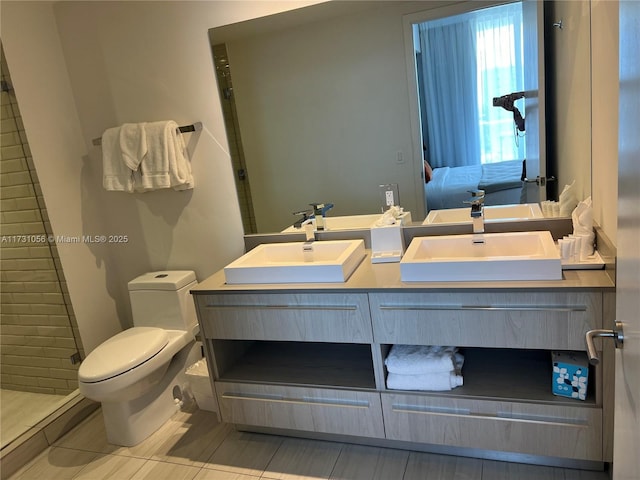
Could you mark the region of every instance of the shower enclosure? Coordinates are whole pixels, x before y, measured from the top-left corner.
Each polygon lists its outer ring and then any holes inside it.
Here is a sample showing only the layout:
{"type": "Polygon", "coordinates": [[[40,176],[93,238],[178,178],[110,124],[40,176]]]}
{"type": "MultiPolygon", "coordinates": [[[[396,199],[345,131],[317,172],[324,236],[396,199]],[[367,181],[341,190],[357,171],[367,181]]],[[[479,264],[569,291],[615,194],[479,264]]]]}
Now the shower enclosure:
{"type": "Polygon", "coordinates": [[[0,341],[1,397],[0,402],[1,444],[2,450],[77,395],[77,371],[80,359],[84,357],[77,327],[44,201],[34,167],[4,54],[0,47],[1,58],[0,199],[0,288],[1,292],[0,315],[0,341]]]}

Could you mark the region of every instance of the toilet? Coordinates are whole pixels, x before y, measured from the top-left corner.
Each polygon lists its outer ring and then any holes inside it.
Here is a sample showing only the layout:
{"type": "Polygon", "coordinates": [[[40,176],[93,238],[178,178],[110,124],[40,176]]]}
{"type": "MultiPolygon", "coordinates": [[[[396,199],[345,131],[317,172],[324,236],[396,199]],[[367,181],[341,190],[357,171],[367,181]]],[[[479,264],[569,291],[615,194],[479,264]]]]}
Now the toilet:
{"type": "Polygon", "coordinates": [[[101,403],[108,441],[112,444],[124,446],[133,446],[144,440],[166,422],[180,407],[184,391],[188,390],[186,368],[201,358],[201,351],[195,340],[198,327],[193,299],[189,291],[198,283],[193,271],[161,271],[143,274],[128,283],[134,326],[107,340],[92,351],[81,364],[78,372],[79,390],[85,397],[101,403]]]}

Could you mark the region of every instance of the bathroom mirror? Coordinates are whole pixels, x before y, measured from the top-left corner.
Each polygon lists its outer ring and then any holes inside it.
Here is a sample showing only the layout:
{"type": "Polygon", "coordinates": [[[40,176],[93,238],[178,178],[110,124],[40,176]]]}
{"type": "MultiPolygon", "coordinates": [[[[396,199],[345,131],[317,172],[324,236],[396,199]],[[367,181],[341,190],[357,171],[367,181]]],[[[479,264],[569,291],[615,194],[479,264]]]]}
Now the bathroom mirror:
{"type": "MultiPolygon", "coordinates": [[[[407,65],[406,19],[424,11],[445,12],[461,2],[439,1],[428,2],[334,1],[210,30],[220,97],[224,115],[246,233],[265,233],[282,231],[298,219],[292,213],[307,208],[314,202],[332,202],[335,206],[328,214],[332,216],[362,215],[380,212],[382,205],[378,185],[391,183],[399,186],[399,204],[412,212],[413,222],[421,222],[426,214],[422,156],[414,130],[416,102],[410,95],[411,85],[407,65]]],[[[582,165],[572,170],[590,173],[590,156],[575,156],[582,165]]],[[[546,79],[547,90],[555,88],[554,77],[546,79]]],[[[552,168],[546,175],[556,175],[552,168]]],[[[488,6],[496,2],[481,2],[488,6]]]]}

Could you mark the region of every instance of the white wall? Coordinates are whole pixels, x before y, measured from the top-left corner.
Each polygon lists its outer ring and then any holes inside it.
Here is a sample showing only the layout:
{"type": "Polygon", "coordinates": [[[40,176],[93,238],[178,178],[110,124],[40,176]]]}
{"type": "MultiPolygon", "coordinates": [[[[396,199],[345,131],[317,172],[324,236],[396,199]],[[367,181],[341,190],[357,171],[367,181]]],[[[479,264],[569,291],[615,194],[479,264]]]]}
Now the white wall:
{"type": "Polygon", "coordinates": [[[86,352],[131,323],[126,281],[146,271],[158,269],[193,269],[202,280],[243,252],[243,233],[229,159],[207,33],[209,28],[316,2],[193,2],[171,1],[145,2],[2,2],[0,6],[3,44],[53,228],[56,235],[127,235],[127,244],[59,244],[59,251],[86,352]],[[205,130],[187,137],[196,184],[195,190],[186,192],[162,191],[134,195],[104,191],[101,186],[101,150],[90,143],[106,129],[125,122],[148,121],[172,119],[183,125],[202,120],[205,130]]]}
{"type": "Polygon", "coordinates": [[[604,0],[592,0],[592,24],[591,28],[592,40],[592,144],[592,181],[594,209],[594,218],[614,245],[617,245],[618,187],[618,111],[619,81],[618,59],[619,43],[618,45],[619,18],[618,1],[604,0]]]}
{"type": "Polygon", "coordinates": [[[416,191],[415,177],[422,172],[421,157],[412,158],[411,121],[402,16],[416,7],[394,5],[287,28],[227,42],[235,98],[257,224],[258,232],[280,231],[297,219],[290,214],[306,207],[312,202],[332,202],[335,206],[330,215],[368,214],[379,212],[381,207],[379,184],[398,183],[401,205],[417,218],[424,214],[424,187],[416,191]],[[405,162],[396,162],[399,151],[405,162]]]}
{"type": "Polygon", "coordinates": [[[591,170],[588,165],[591,154],[590,132],[591,126],[591,84],[590,3],[585,1],[579,2],[558,1],[547,4],[547,8],[551,10],[546,16],[548,22],[562,20],[562,28],[554,28],[549,31],[547,47],[553,48],[553,67],[550,79],[552,83],[551,90],[548,94],[555,99],[555,109],[549,109],[548,114],[553,116],[552,124],[556,126],[548,139],[553,148],[553,155],[557,160],[558,195],[562,192],[564,186],[574,182],[574,190],[579,201],[591,195],[591,170]]]}

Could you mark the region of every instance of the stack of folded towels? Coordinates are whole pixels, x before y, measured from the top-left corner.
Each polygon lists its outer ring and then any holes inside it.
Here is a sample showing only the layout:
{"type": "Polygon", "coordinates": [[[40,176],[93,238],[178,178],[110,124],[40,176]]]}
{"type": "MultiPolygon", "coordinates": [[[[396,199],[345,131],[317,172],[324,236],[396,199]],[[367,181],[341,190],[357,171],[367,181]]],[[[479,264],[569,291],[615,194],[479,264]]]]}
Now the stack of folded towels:
{"type": "Polygon", "coordinates": [[[388,372],[387,381],[387,388],[399,390],[413,390],[446,391],[462,385],[463,381],[461,371],[464,360],[463,356],[456,347],[413,345],[393,345],[385,360],[385,364],[388,372]]]}

